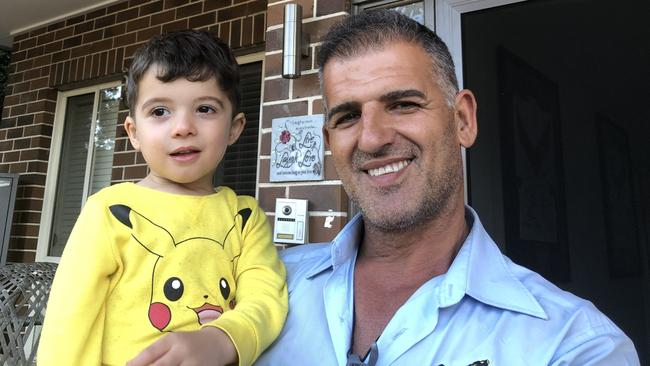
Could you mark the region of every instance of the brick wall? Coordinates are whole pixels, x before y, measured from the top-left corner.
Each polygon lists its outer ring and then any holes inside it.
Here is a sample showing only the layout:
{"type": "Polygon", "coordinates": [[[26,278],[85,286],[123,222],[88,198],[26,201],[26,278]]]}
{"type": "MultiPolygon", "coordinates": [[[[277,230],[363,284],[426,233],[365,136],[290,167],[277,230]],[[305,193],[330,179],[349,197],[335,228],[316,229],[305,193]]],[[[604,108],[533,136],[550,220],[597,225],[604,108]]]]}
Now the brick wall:
{"type": "MultiPolygon", "coordinates": [[[[10,72],[0,127],[0,173],[20,173],[8,258],[12,262],[34,262],[43,200],[45,180],[58,90],[98,84],[110,80],[121,80],[123,72],[129,65],[134,51],[144,42],[154,35],[172,30],[188,28],[212,30],[230,44],[238,55],[264,49],[267,12],[267,0],[209,0],[201,1],[179,0],[130,0],[117,3],[47,25],[15,36],[10,72]]],[[[146,166],[141,156],[132,150],[123,128],[119,127],[116,139],[112,182],[142,179],[146,173],[146,166]]],[[[128,111],[122,107],[118,121],[122,122],[128,111]]]]}
{"type": "Polygon", "coordinates": [[[318,78],[315,58],[322,38],[331,25],[341,20],[350,10],[349,0],[320,0],[274,1],[270,0],[268,4],[264,82],[264,96],[262,106],[258,196],[261,205],[267,212],[272,221],[275,209],[275,197],[309,199],[310,223],[310,242],[330,241],[347,221],[348,199],[334,170],[330,152],[326,151],[324,160],[325,180],[316,182],[302,182],[270,183],[271,123],[273,118],[323,113],[322,100],[319,89],[318,78]],[[285,3],[295,3],[302,5],[303,21],[303,31],[310,34],[309,56],[302,59],[302,76],[298,79],[290,80],[281,78],[282,61],[283,11],[285,3]],[[324,227],[328,216],[334,217],[330,227],[324,227]]]}

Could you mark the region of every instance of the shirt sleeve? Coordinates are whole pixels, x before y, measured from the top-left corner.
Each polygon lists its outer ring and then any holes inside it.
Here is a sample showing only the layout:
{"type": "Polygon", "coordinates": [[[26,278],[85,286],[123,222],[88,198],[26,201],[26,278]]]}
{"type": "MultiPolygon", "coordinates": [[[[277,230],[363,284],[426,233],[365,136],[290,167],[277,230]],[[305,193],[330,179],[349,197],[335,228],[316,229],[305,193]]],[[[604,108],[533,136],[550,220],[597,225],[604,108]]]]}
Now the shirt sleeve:
{"type": "Polygon", "coordinates": [[[102,361],[102,337],[104,328],[105,302],[110,285],[110,275],[116,270],[117,266],[110,242],[107,237],[106,211],[99,202],[90,197],[77,220],[71,233],[56,271],[50,294],[37,357],[38,365],[100,365],[102,361]]]}
{"type": "Polygon", "coordinates": [[[554,366],[608,366],[612,365],[623,366],[639,366],[640,362],[634,346],[632,342],[623,332],[610,322],[609,321],[598,324],[591,324],[591,326],[581,332],[577,333],[570,339],[566,339],[560,348],[563,349],[559,357],[555,357],[551,365],[554,366]]]}
{"type": "Polygon", "coordinates": [[[242,235],[241,254],[235,269],[235,277],[237,286],[236,293],[237,304],[234,310],[226,312],[213,323],[206,324],[206,326],[215,326],[227,333],[232,340],[237,350],[239,358],[239,365],[250,365],[257,359],[263,350],[267,348],[280,333],[287,314],[288,304],[285,267],[278,257],[277,250],[273,244],[270,225],[264,212],[260,209],[255,200],[249,197],[238,197],[240,208],[247,207],[251,208],[251,213],[243,230],[242,235]]]}

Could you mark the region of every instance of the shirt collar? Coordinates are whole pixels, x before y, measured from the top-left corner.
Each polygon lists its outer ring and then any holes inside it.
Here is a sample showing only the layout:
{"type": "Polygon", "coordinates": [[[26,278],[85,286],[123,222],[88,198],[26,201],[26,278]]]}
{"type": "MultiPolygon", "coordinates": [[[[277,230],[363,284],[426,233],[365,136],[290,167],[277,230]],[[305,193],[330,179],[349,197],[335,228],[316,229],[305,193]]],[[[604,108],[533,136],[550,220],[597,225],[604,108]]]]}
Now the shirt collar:
{"type": "Polygon", "coordinates": [[[441,307],[453,305],[459,301],[466,294],[483,303],[496,307],[522,313],[544,319],[548,319],[548,316],[534,296],[514,274],[512,270],[513,265],[502,253],[483,227],[475,211],[470,207],[466,205],[466,220],[471,226],[471,230],[447,273],[441,285],[446,291],[441,292],[441,307]]]}
{"type": "MultiPolygon", "coordinates": [[[[544,319],[549,319],[547,314],[532,294],[518,278],[511,271],[511,265],[485,230],[476,213],[471,207],[466,206],[465,216],[471,230],[449,269],[440,283],[439,300],[439,306],[446,307],[458,303],[466,294],[483,303],[496,307],[522,313],[544,319]]],[[[345,226],[333,240],[330,249],[330,256],[325,258],[307,273],[307,278],[311,278],[331,268],[335,268],[356,256],[357,250],[363,234],[363,220],[361,214],[357,214],[345,226]]]]}
{"type": "Polygon", "coordinates": [[[361,214],[357,213],[344,227],[336,236],[332,242],[330,250],[330,256],[325,258],[317,265],[312,268],[307,274],[307,278],[311,278],[330,268],[336,268],[350,259],[355,257],[357,252],[358,246],[362,239],[363,231],[363,222],[361,214]]]}

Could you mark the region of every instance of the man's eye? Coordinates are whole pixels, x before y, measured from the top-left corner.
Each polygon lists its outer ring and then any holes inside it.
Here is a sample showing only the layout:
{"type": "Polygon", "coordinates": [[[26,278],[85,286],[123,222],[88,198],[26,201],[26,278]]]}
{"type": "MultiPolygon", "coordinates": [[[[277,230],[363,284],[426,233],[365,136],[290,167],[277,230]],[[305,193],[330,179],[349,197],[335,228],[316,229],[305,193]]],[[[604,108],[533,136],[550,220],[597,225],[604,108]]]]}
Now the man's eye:
{"type": "Polygon", "coordinates": [[[151,112],[151,116],[152,115],[155,117],[161,117],[169,114],[169,112],[167,109],[160,107],[156,107],[158,108],[154,108],[151,112]]]}
{"type": "Polygon", "coordinates": [[[216,109],[210,106],[201,106],[197,108],[197,111],[200,113],[212,113],[216,112],[216,109]]]}
{"type": "Polygon", "coordinates": [[[416,109],[421,107],[422,106],[418,103],[410,101],[398,101],[391,106],[391,109],[396,110],[407,111],[416,109]]]}
{"type": "Polygon", "coordinates": [[[359,119],[361,115],[361,113],[355,112],[350,112],[352,113],[347,113],[333,119],[333,126],[336,127],[340,126],[344,126],[347,124],[352,123],[359,119]]]}

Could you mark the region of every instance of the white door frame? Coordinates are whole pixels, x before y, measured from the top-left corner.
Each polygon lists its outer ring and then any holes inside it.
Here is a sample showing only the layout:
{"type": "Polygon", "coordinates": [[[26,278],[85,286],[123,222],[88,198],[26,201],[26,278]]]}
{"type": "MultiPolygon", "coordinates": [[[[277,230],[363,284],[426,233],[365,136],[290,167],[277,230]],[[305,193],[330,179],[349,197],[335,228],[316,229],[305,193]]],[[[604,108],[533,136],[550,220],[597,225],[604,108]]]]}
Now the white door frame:
{"type": "Polygon", "coordinates": [[[435,32],[447,45],[454,61],[458,82],[461,89],[464,87],[462,69],[463,71],[461,21],[461,15],[465,13],[520,2],[527,0],[435,0],[435,32]]]}
{"type": "MultiPolygon", "coordinates": [[[[463,69],[461,16],[463,13],[475,11],[525,1],[527,0],[435,0],[435,32],[446,44],[451,54],[455,66],[455,70],[458,83],[460,89],[464,89],[463,69]]],[[[466,156],[466,149],[461,147],[461,152],[463,163],[464,189],[465,203],[468,203],[468,180],[466,156]]]]}

